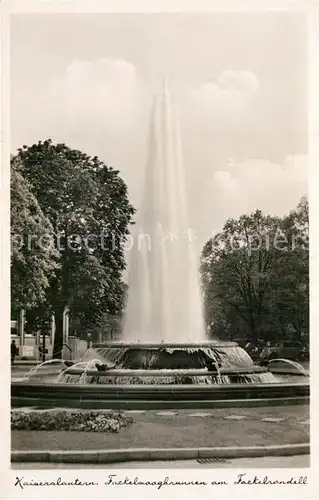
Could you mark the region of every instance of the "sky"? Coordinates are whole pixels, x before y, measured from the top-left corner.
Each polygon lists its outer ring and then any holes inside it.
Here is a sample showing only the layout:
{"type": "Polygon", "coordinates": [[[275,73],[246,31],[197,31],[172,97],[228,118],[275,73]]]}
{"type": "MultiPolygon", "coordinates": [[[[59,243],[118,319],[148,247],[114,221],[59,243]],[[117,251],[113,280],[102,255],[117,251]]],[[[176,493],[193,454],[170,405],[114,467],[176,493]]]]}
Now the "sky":
{"type": "Polygon", "coordinates": [[[301,13],[274,13],[154,14],[33,14],[13,15],[11,23],[11,150],[13,154],[23,143],[29,145],[48,138],[99,157],[106,163],[117,169],[128,185],[131,200],[138,209],[141,202],[143,179],[147,156],[147,138],[150,108],[153,96],[160,88],[164,77],[168,78],[171,92],[179,109],[190,221],[200,245],[221,228],[227,218],[250,212],[257,208],[269,213],[282,215],[294,208],[307,189],[307,35],[306,20],[301,13]]]}

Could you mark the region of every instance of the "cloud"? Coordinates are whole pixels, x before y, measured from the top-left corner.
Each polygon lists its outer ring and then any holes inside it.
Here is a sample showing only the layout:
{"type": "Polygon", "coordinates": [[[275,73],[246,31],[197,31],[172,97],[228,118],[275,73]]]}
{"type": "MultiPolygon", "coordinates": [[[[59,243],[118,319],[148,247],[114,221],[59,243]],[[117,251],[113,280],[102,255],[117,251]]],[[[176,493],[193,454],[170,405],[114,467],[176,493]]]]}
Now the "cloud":
{"type": "Polygon", "coordinates": [[[258,90],[259,82],[256,76],[253,72],[249,71],[241,71],[227,70],[220,75],[218,79],[218,85],[221,90],[235,91],[247,93],[254,93],[258,90]]]}
{"type": "Polygon", "coordinates": [[[95,124],[95,126],[110,128],[115,132],[132,126],[138,118],[142,96],[141,85],[134,65],[124,60],[99,59],[92,61],[74,61],[67,67],[63,76],[60,80],[55,82],[51,92],[55,102],[60,102],[61,106],[60,112],[66,122],[67,127],[71,129],[95,124]]]}
{"type": "MultiPolygon", "coordinates": [[[[176,84],[176,97],[180,108],[185,170],[187,179],[190,222],[197,232],[200,242],[205,242],[210,235],[212,228],[220,228],[227,217],[236,217],[260,207],[264,212],[284,214],[295,206],[302,195],[307,192],[307,169],[305,156],[291,156],[281,161],[286,152],[299,149],[283,134],[268,134],[263,131],[264,117],[261,111],[265,108],[277,111],[271,127],[271,132],[281,116],[277,109],[277,103],[283,96],[278,94],[275,102],[264,94],[265,83],[260,84],[256,75],[249,71],[226,70],[213,81],[202,81],[193,88],[188,80],[182,88],[176,84]],[[252,155],[275,160],[250,159],[252,155]],[[236,159],[227,163],[229,156],[236,159]]],[[[72,62],[52,80],[46,80],[38,87],[32,81],[32,87],[22,86],[14,96],[13,107],[16,140],[14,148],[50,137],[55,141],[62,141],[91,155],[96,155],[119,170],[128,185],[132,202],[138,207],[140,203],[144,168],[146,163],[150,97],[154,88],[151,82],[142,81],[134,64],[123,59],[78,60],[72,62]]]]}
{"type": "Polygon", "coordinates": [[[43,79],[21,86],[14,96],[12,110],[12,122],[15,130],[12,145],[13,151],[23,144],[30,144],[50,138],[55,142],[62,142],[73,148],[79,149],[90,155],[97,155],[102,160],[120,171],[123,178],[128,185],[133,203],[138,203],[143,168],[145,163],[150,92],[146,84],[140,77],[136,66],[130,61],[123,58],[102,58],[89,60],[72,60],[64,66],[53,66],[52,71],[43,79]]]}
{"type": "Polygon", "coordinates": [[[308,168],[308,157],[301,155],[287,156],[281,164],[259,159],[251,159],[242,162],[230,161],[224,170],[218,170],[213,174],[210,185],[214,193],[214,204],[219,206],[224,217],[237,217],[243,213],[248,213],[258,208],[267,213],[282,215],[293,209],[303,195],[307,194],[308,168]]]}
{"type": "Polygon", "coordinates": [[[14,95],[12,110],[16,133],[13,147],[20,147],[21,141],[28,144],[51,137],[55,141],[67,142],[71,147],[76,147],[92,154],[110,153],[110,146],[115,141],[131,138],[131,130],[138,130],[138,126],[142,113],[145,113],[145,104],[147,93],[144,89],[135,66],[131,62],[120,59],[108,59],[104,58],[89,61],[79,60],[74,60],[64,67],[52,77],[43,80],[39,86],[37,81],[30,86],[22,87],[20,92],[14,95]],[[101,146],[105,145],[104,152],[101,146]]]}
{"type": "Polygon", "coordinates": [[[276,163],[260,159],[248,159],[244,161],[229,160],[223,167],[210,173],[205,183],[201,183],[201,193],[197,195],[192,204],[196,213],[192,212],[194,216],[193,223],[197,233],[197,239],[196,244],[199,252],[208,238],[221,230],[228,218],[237,218],[243,214],[248,214],[258,209],[262,210],[265,214],[283,216],[296,207],[301,197],[308,193],[308,157],[301,155],[288,156],[281,162],[276,163]]]}
{"type": "Polygon", "coordinates": [[[232,127],[239,124],[243,125],[243,120],[247,120],[251,114],[251,110],[254,100],[255,95],[259,87],[259,82],[257,76],[253,73],[249,71],[240,71],[228,70],[221,73],[216,81],[207,81],[202,83],[191,91],[190,100],[190,109],[193,114],[197,115],[197,119],[211,120],[220,126],[226,125],[232,127]]]}

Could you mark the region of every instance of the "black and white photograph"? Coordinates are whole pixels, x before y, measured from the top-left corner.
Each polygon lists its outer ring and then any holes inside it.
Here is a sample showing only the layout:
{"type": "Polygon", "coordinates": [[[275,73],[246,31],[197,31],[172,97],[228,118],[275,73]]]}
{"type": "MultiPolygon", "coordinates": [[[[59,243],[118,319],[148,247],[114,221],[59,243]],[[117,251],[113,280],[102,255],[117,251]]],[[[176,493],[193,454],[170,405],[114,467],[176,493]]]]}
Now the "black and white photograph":
{"type": "MultiPolygon", "coordinates": [[[[127,469],[125,486],[149,485],[129,470],[170,469],[154,490],[156,494],[173,484],[192,491],[210,469],[211,485],[223,486],[223,469],[232,470],[232,485],[280,485],[291,498],[306,485],[310,459],[309,199],[308,192],[309,148],[309,17],[304,10],[163,12],[42,12],[11,13],[10,18],[10,283],[10,350],[7,354],[11,377],[11,467],[19,495],[47,494],[35,487],[37,470],[103,470],[103,483],[114,487],[127,469]],[[174,480],[173,470],[195,469],[174,480]],[[275,469],[293,469],[287,475],[275,469]],[[274,469],[273,477],[262,469],[274,469]]],[[[60,486],[72,485],[59,474],[60,486]]],[[[72,487],[86,481],[78,476],[72,487]]]]}

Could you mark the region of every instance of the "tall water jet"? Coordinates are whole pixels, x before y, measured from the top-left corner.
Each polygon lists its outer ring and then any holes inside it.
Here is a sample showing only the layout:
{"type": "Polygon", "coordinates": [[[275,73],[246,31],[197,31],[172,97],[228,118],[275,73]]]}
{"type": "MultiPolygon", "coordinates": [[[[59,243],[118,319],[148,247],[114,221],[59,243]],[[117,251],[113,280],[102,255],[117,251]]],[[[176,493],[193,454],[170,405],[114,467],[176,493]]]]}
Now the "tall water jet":
{"type": "Polygon", "coordinates": [[[160,93],[154,99],[150,122],[148,161],[146,170],[143,202],[138,216],[130,265],[128,301],[125,318],[124,333],[124,340],[145,342],[150,341],[199,342],[205,340],[205,331],[199,280],[198,263],[193,242],[193,233],[188,220],[186,201],[185,175],[182,156],[181,139],[176,110],[172,103],[166,79],[160,93]]]}
{"type": "Polygon", "coordinates": [[[123,341],[95,344],[86,353],[80,363],[64,370],[59,378],[60,382],[75,383],[79,382],[121,385],[164,385],[189,385],[273,382],[275,377],[264,368],[256,367],[248,354],[234,342],[206,341],[199,281],[198,264],[187,214],[185,182],[181,148],[181,141],[176,111],[172,105],[166,81],[161,92],[154,100],[150,121],[149,154],[146,169],[143,204],[139,213],[131,253],[128,302],[126,312],[123,341]]]}
{"type": "Polygon", "coordinates": [[[248,354],[234,342],[206,341],[200,290],[198,266],[186,209],[186,191],[181,146],[181,141],[176,112],[172,104],[166,81],[162,91],[154,100],[150,121],[149,154],[145,177],[144,200],[139,214],[131,254],[128,302],[126,312],[123,341],[94,344],[86,353],[80,363],[64,370],[59,378],[59,382],[123,385],[177,385],[230,384],[235,383],[274,382],[274,377],[266,368],[256,367],[248,354]]]}

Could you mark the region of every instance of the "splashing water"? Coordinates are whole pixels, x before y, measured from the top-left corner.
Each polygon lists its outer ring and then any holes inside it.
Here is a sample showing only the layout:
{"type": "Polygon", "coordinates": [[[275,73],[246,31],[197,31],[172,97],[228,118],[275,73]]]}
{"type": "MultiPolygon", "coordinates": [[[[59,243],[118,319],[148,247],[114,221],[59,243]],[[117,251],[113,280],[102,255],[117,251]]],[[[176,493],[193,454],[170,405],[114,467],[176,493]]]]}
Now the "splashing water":
{"type": "Polygon", "coordinates": [[[205,340],[205,331],[199,280],[198,263],[193,244],[194,235],[189,225],[186,206],[186,191],[181,148],[181,141],[176,111],[172,104],[166,80],[162,92],[155,98],[151,116],[149,146],[149,157],[147,166],[144,191],[145,195],[139,216],[131,258],[129,280],[129,293],[124,326],[124,339],[130,341],[174,341],[183,343],[205,340]]]}
{"type": "Polygon", "coordinates": [[[102,366],[103,364],[100,359],[95,358],[85,361],[81,360],[78,362],[73,364],[72,367],[68,367],[60,373],[57,379],[57,383],[66,383],[83,384],[92,383],[94,376],[88,374],[87,372],[92,371],[96,371],[98,374],[97,365],[102,366]],[[69,374],[68,371],[69,368],[76,369],[82,369],[83,371],[81,375],[77,375],[69,374]]]}
{"type": "Polygon", "coordinates": [[[207,343],[198,343],[198,347],[188,347],[187,344],[171,348],[164,345],[154,349],[150,349],[142,344],[136,345],[130,347],[98,347],[92,348],[84,355],[83,360],[88,360],[94,357],[111,366],[124,369],[137,369],[142,368],[146,369],[185,368],[201,368],[206,367],[206,361],[209,359],[220,364],[224,368],[228,368],[249,369],[255,366],[252,359],[246,351],[237,345],[233,345],[230,343],[225,346],[216,342],[216,346],[212,346],[213,342],[207,343]]]}
{"type": "MultiPolygon", "coordinates": [[[[50,372],[49,373],[44,370],[42,374],[41,373],[43,367],[53,366],[62,365],[62,369],[66,367],[65,362],[65,360],[61,359],[51,359],[43,362],[32,367],[23,377],[23,379],[29,379],[33,377],[37,377],[41,375],[44,376],[52,375],[56,375],[60,372],[50,372]]],[[[61,366],[59,366],[60,370],[59,371],[61,370],[61,366]]]]}
{"type": "Polygon", "coordinates": [[[292,360],[287,359],[283,358],[275,358],[277,359],[273,359],[268,362],[268,366],[271,372],[271,365],[279,362],[285,364],[287,364],[295,368],[298,372],[302,373],[305,377],[309,378],[309,374],[304,368],[302,365],[292,360]]]}
{"type": "Polygon", "coordinates": [[[129,347],[97,347],[89,349],[80,362],[76,363],[71,367],[66,369],[58,378],[57,382],[89,384],[93,383],[104,384],[144,384],[148,385],[159,384],[200,384],[263,383],[272,383],[276,381],[276,377],[268,371],[260,372],[260,367],[256,367],[250,357],[243,349],[236,345],[220,345],[216,341],[216,348],[213,342],[197,347],[180,346],[175,348],[164,347],[150,348],[141,344],[129,347]],[[105,367],[103,371],[114,368],[113,374],[100,374],[97,365],[105,367]],[[216,374],[206,374],[213,369],[208,367],[207,362],[212,362],[216,369],[216,374]],[[223,373],[222,369],[230,370],[230,373],[223,373]],[[80,373],[74,373],[75,369],[80,369],[80,373]]]}

